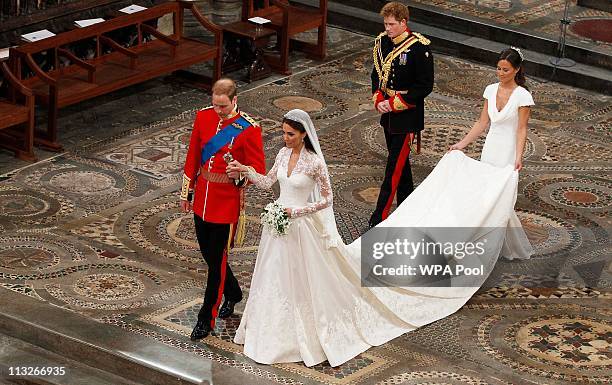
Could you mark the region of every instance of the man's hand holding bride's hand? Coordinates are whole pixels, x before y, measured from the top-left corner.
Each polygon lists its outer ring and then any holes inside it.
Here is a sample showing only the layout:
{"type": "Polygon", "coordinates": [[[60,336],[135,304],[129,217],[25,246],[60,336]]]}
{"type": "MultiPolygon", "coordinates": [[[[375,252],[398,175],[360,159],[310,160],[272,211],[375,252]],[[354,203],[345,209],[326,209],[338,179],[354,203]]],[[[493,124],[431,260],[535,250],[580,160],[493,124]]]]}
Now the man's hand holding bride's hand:
{"type": "Polygon", "coordinates": [[[460,143],[462,142],[459,142],[450,146],[448,152],[452,151],[453,150],[458,150],[463,151],[463,150],[465,147],[466,146],[460,143]]]}
{"type": "Polygon", "coordinates": [[[227,166],[226,168],[226,172],[229,178],[235,179],[239,178],[240,173],[246,171],[246,168],[241,163],[236,160],[232,160],[227,166]]]}
{"type": "Polygon", "coordinates": [[[381,101],[383,102],[378,103],[376,107],[379,113],[384,113],[391,112],[392,110],[390,104],[388,100],[381,101]]]}

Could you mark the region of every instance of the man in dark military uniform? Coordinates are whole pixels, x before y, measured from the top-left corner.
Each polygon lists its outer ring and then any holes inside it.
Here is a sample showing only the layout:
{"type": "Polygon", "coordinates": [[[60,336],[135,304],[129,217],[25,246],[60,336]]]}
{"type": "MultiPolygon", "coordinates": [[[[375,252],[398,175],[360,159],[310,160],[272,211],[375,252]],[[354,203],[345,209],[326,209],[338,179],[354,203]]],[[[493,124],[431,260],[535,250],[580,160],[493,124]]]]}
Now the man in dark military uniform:
{"type": "MultiPolygon", "coordinates": [[[[374,107],[381,115],[380,122],[384,130],[388,153],[385,175],[380,191],[376,208],[369,222],[371,228],[387,218],[396,193],[398,206],[414,189],[409,159],[411,145],[424,127],[424,98],[433,90],[434,72],[433,58],[428,46],[431,42],[421,35],[410,31],[407,24],[409,16],[408,8],[403,4],[396,2],[390,2],[383,7],[380,13],[384,19],[385,31],[376,38],[373,50],[374,68],[371,75],[374,107]]],[[[417,139],[417,150],[421,142],[417,139]]]]}

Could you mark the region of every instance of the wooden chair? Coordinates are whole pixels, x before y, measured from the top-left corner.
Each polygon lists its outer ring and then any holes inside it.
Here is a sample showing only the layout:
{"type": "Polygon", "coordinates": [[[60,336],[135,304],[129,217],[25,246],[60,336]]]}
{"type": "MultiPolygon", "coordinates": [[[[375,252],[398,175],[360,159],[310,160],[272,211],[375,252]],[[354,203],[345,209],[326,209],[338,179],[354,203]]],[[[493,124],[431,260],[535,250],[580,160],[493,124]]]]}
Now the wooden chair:
{"type": "Polygon", "coordinates": [[[317,59],[322,60],[326,55],[327,0],[319,0],[319,8],[293,5],[286,0],[259,0],[262,6],[255,9],[254,0],[243,0],[242,16],[243,22],[249,18],[258,16],[271,20],[265,26],[276,30],[280,49],[280,58],[278,63],[269,62],[270,66],[285,74],[290,74],[288,64],[290,45],[294,48],[302,51],[317,59]],[[296,34],[318,28],[317,43],[314,44],[292,39],[296,34]]]}
{"type": "Polygon", "coordinates": [[[5,62],[0,62],[0,69],[9,86],[9,98],[0,98],[0,144],[4,147],[15,152],[15,155],[22,160],[31,161],[37,161],[33,151],[34,125],[34,96],[32,90],[24,86],[13,74],[5,62]],[[14,127],[22,127],[20,130],[14,127]]]}

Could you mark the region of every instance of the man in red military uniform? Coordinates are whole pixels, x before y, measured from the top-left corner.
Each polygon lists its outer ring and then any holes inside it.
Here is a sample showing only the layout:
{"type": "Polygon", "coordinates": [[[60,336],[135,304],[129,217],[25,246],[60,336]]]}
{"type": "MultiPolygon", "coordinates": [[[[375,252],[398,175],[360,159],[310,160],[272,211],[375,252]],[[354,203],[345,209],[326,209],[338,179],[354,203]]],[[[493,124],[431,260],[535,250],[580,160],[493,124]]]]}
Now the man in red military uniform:
{"type": "Polygon", "coordinates": [[[228,251],[236,230],[243,198],[242,190],[248,181],[240,175],[226,173],[227,164],[233,159],[251,166],[259,173],[265,173],[265,161],[260,127],[249,117],[237,109],[236,85],[232,80],[225,78],[217,81],[212,87],[212,106],[199,111],[196,116],[184,168],[183,184],[181,191],[181,209],[186,212],[193,210],[197,239],[203,256],[208,266],[208,275],[203,304],[198,315],[198,320],[191,335],[192,341],[206,337],[214,327],[216,317],[227,318],[233,313],[235,303],[242,301],[242,293],[237,280],[231,270],[227,260],[228,251]],[[223,305],[219,308],[222,296],[226,296],[223,305]]]}

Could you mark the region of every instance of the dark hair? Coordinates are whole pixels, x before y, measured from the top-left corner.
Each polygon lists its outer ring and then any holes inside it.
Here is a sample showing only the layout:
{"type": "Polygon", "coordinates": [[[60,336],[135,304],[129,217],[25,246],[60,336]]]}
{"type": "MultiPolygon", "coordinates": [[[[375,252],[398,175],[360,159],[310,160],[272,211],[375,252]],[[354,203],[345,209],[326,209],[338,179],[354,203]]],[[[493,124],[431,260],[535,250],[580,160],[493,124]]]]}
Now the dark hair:
{"type": "MultiPolygon", "coordinates": [[[[300,131],[298,132],[302,133],[306,132],[305,128],[301,123],[287,118],[283,118],[283,123],[285,123],[295,130],[300,131]]],[[[304,142],[306,149],[314,153],[316,152],[307,134],[304,138],[304,142]]]]}
{"type": "Polygon", "coordinates": [[[523,60],[521,56],[517,50],[513,48],[507,48],[501,52],[497,61],[506,60],[511,64],[514,69],[518,69],[514,79],[517,85],[521,86],[526,89],[527,89],[525,76],[522,64],[523,60]]]}

